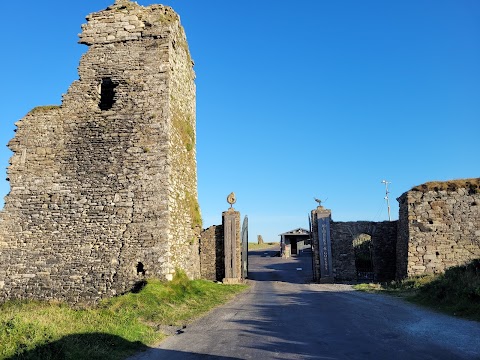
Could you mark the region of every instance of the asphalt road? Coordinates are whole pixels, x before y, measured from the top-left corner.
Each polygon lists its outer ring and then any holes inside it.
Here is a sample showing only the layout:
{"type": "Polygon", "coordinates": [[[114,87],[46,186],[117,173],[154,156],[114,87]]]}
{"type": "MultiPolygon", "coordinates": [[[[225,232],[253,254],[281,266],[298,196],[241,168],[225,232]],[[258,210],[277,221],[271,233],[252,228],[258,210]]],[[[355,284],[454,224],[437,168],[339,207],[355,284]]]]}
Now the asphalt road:
{"type": "Polygon", "coordinates": [[[480,323],[467,321],[431,312],[391,297],[357,292],[348,285],[334,285],[308,284],[311,277],[311,260],[308,253],[287,260],[272,256],[274,252],[251,252],[249,259],[249,273],[251,289],[226,305],[214,310],[205,317],[184,329],[183,333],[169,337],[157,347],[137,355],[129,360],[180,359],[422,359],[442,360],[453,359],[480,359],[480,323]]]}

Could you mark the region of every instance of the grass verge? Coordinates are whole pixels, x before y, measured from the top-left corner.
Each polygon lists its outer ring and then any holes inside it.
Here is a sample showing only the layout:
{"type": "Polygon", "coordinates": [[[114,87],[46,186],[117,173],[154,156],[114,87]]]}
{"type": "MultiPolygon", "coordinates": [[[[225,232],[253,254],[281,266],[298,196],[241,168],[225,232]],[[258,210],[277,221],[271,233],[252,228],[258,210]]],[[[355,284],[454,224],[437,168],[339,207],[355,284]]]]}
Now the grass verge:
{"type": "Polygon", "coordinates": [[[279,243],[277,242],[273,242],[263,243],[261,244],[249,242],[248,245],[248,250],[255,250],[268,249],[279,245],[279,243]]]}
{"type": "Polygon", "coordinates": [[[0,306],[0,359],[99,359],[106,360],[123,359],[149,345],[157,343],[166,336],[161,330],[165,326],[174,325],[179,328],[218,305],[222,304],[238,293],[246,289],[246,285],[224,285],[202,280],[190,281],[183,273],[178,273],[172,281],[167,283],[156,280],[149,280],[140,292],[127,294],[103,301],[97,307],[89,309],[74,309],[62,303],[51,303],[31,301],[8,302],[0,306]]]}
{"type": "Polygon", "coordinates": [[[457,316],[472,320],[480,321],[480,259],[477,259],[463,266],[457,266],[447,269],[445,273],[440,275],[428,275],[412,277],[401,281],[395,281],[383,284],[359,284],[354,287],[358,290],[372,292],[381,292],[401,297],[411,302],[419,304],[450,315],[457,316]]]}

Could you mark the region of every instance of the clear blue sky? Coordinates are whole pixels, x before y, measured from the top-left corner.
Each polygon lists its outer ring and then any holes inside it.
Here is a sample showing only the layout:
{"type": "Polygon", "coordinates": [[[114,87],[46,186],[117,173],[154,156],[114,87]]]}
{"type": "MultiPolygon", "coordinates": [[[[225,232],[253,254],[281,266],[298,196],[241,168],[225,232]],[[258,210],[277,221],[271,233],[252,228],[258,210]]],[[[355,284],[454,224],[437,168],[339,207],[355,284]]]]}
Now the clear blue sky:
{"type": "MultiPolygon", "coordinates": [[[[166,0],[180,15],[185,28],[197,75],[197,147],[199,198],[205,227],[221,222],[221,212],[227,208],[226,196],[233,190],[237,195],[236,209],[249,216],[251,242],[261,233],[265,241],[278,241],[278,234],[299,227],[308,227],[307,215],[316,205],[312,198],[328,199],[325,204],[335,221],[387,220],[383,179],[391,180],[390,193],[393,219],[398,217],[397,197],[414,186],[428,181],[480,177],[480,1],[476,0],[299,0],[295,1],[271,0],[166,0]]],[[[88,47],[76,43],[86,14],[106,8],[114,0],[80,1],[25,1],[2,2],[0,76],[1,125],[0,140],[0,198],[9,192],[5,172],[11,153],[5,146],[14,135],[14,123],[35,106],[57,104],[77,75],[78,60],[88,47]]],[[[138,1],[143,6],[153,1],[138,1]]]]}

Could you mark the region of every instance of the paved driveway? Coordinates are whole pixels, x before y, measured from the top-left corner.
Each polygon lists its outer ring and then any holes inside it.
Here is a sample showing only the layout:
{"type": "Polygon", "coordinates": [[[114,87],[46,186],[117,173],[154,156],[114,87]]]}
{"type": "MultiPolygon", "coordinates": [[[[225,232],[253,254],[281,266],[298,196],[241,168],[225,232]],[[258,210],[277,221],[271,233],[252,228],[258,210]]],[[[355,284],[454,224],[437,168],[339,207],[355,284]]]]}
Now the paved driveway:
{"type": "Polygon", "coordinates": [[[249,272],[251,287],[248,291],[224,306],[216,309],[200,320],[184,329],[184,333],[167,338],[159,347],[140,354],[130,360],[177,359],[418,359],[480,359],[480,323],[461,320],[428,311],[391,297],[356,292],[348,285],[331,285],[309,284],[311,277],[311,259],[308,252],[287,260],[274,256],[275,251],[251,252],[249,259],[249,272]]]}

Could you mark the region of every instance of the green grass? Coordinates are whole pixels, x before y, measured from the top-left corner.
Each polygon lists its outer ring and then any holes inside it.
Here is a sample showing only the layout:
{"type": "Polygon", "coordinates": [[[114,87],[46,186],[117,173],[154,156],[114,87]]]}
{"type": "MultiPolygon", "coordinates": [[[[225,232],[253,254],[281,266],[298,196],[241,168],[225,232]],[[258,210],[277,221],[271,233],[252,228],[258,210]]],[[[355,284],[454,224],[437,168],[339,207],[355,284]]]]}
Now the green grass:
{"type": "Polygon", "coordinates": [[[279,245],[279,243],[277,242],[270,242],[261,244],[249,242],[248,245],[248,249],[251,250],[255,250],[268,249],[279,245]]]}
{"type": "Polygon", "coordinates": [[[480,321],[480,259],[476,259],[464,266],[458,266],[447,269],[445,273],[440,275],[428,275],[413,277],[400,281],[383,284],[361,284],[354,286],[358,290],[372,292],[382,292],[402,297],[407,300],[430,308],[450,315],[462,317],[473,320],[480,321]]]}
{"type": "Polygon", "coordinates": [[[46,112],[51,110],[58,109],[62,106],[58,105],[47,105],[45,106],[38,106],[30,110],[29,114],[33,114],[42,112],[46,112]]]}
{"type": "Polygon", "coordinates": [[[89,309],[75,309],[64,304],[31,301],[25,302],[8,302],[0,306],[0,359],[103,359],[108,360],[123,359],[149,345],[157,343],[166,336],[161,330],[162,326],[168,325],[183,326],[218,305],[223,303],[245,289],[247,285],[224,285],[202,280],[189,281],[184,274],[180,273],[169,283],[150,279],[139,293],[131,293],[103,301],[97,307],[89,309]]]}
{"type": "Polygon", "coordinates": [[[200,207],[197,198],[193,195],[190,192],[186,191],[186,202],[192,223],[192,228],[198,227],[201,228],[202,226],[203,221],[200,212],[200,207]]]}
{"type": "Polygon", "coordinates": [[[413,191],[419,191],[423,192],[432,191],[455,191],[460,188],[464,188],[468,189],[470,193],[474,194],[478,192],[480,188],[480,178],[472,178],[470,179],[461,179],[445,181],[436,181],[428,182],[422,185],[416,186],[411,189],[413,191]]]}

